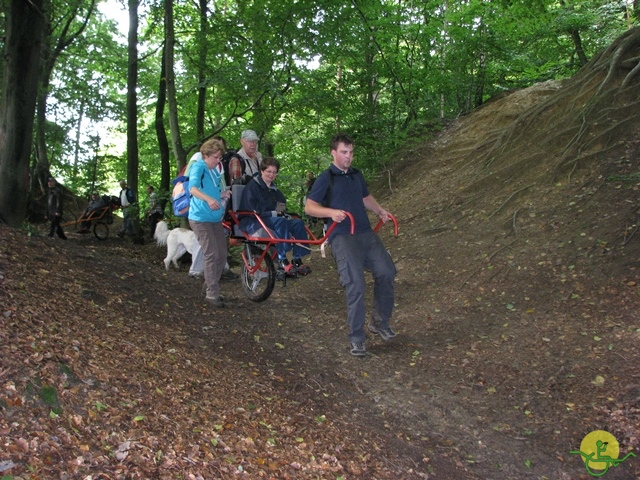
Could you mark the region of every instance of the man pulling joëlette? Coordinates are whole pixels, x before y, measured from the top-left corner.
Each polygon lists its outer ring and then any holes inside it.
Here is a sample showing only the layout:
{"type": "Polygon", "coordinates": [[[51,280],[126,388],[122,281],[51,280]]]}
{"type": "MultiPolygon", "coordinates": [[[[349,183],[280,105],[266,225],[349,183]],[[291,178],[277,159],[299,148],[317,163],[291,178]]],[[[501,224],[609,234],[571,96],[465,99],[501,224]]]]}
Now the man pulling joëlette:
{"type": "Polygon", "coordinates": [[[346,292],[350,353],[355,356],[361,357],[366,355],[365,342],[365,270],[372,272],[374,279],[374,310],[368,327],[371,332],[380,336],[386,342],[397,336],[389,324],[394,305],[394,283],[396,268],[380,237],[372,230],[367,213],[368,209],[384,221],[390,220],[389,214],[369,192],[362,173],[350,166],[353,160],[353,141],[347,135],[339,134],[333,137],[331,143],[331,154],[334,160],[329,168],[318,176],[308,196],[305,208],[306,215],[329,219],[329,226],[335,221],[337,224],[329,239],[333,256],[336,262],[340,281],[346,292]],[[355,235],[350,235],[350,223],[345,212],[349,212],[353,216],[355,223],[355,235]]]}

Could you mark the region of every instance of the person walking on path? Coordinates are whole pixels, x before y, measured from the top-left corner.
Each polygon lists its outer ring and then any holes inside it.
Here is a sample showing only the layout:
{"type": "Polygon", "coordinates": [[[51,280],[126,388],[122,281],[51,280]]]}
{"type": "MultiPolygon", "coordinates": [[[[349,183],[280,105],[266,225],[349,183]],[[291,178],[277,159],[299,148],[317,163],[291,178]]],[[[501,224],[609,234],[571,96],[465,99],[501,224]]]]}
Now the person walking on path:
{"type": "Polygon", "coordinates": [[[121,238],[123,238],[127,232],[132,236],[134,236],[133,214],[133,205],[135,202],[135,197],[132,190],[127,185],[127,183],[124,179],[119,182],[121,187],[121,191],[119,196],[120,206],[123,211],[123,221],[121,229],[117,235],[121,238]]]}
{"type": "Polygon", "coordinates": [[[149,239],[153,240],[156,227],[157,223],[164,218],[164,213],[159,199],[155,191],[153,186],[149,185],[147,186],[148,200],[148,208],[146,213],[149,230],[149,239]]]}
{"type": "Polygon", "coordinates": [[[364,177],[360,171],[352,167],[354,146],[350,136],[339,134],[332,137],[330,149],[333,161],[329,168],[318,176],[308,196],[304,211],[308,215],[328,219],[329,228],[333,222],[338,223],[329,238],[333,256],[336,262],[340,281],[346,292],[350,353],[358,357],[366,357],[365,338],[366,307],[365,302],[365,270],[370,271],[374,279],[374,307],[368,329],[386,342],[396,337],[389,323],[395,302],[394,285],[396,269],[390,255],[379,236],[371,228],[367,210],[372,212],[385,222],[391,219],[389,214],[369,192],[364,177]],[[350,235],[350,223],[345,212],[353,216],[355,224],[355,233],[350,235]]]}
{"type": "MultiPolygon", "coordinates": [[[[198,249],[197,253],[192,256],[192,261],[188,276],[199,278],[203,276],[204,266],[204,257],[201,249],[198,249]]],[[[239,275],[231,271],[228,258],[221,276],[221,280],[235,280],[239,278],[239,275]]],[[[186,167],[183,174],[188,177],[190,169],[197,161],[202,160],[202,153],[198,150],[190,159],[186,167]]],[[[224,169],[222,162],[219,162],[216,167],[220,174],[221,188],[224,190],[227,186],[225,182],[224,169]]],[[[227,150],[226,140],[217,134],[210,139],[217,140],[221,145],[223,149],[223,157],[227,150]]]]}
{"type": "Polygon", "coordinates": [[[190,181],[189,189],[192,196],[188,215],[190,227],[195,234],[201,247],[204,258],[204,275],[206,287],[206,300],[214,306],[220,308],[225,306],[224,298],[220,293],[220,278],[225,266],[227,255],[227,241],[222,223],[224,212],[222,205],[222,198],[229,198],[229,191],[222,192],[222,173],[217,167],[224,152],[222,144],[217,140],[212,139],[204,143],[201,148],[202,158],[192,165],[189,172],[190,181]]]}
{"type": "Polygon", "coordinates": [[[67,240],[67,238],[60,224],[62,219],[63,211],[63,193],[57,185],[57,181],[51,176],[48,180],[48,185],[49,189],[47,201],[47,217],[51,222],[48,237],[50,238],[54,238],[54,233],[57,234],[60,239],[67,240]]]}

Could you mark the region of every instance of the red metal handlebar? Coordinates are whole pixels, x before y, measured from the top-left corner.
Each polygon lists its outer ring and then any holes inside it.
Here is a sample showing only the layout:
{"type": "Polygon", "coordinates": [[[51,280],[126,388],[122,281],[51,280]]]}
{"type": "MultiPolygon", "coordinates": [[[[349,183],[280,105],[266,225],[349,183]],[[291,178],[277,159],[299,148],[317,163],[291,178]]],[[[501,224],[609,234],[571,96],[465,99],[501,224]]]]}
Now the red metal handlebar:
{"type": "MultiPolygon", "coordinates": [[[[273,236],[270,230],[265,224],[262,218],[254,212],[240,212],[230,211],[229,213],[233,220],[234,224],[239,225],[239,215],[251,215],[257,220],[268,237],[258,237],[249,235],[245,233],[244,235],[246,239],[251,241],[273,243],[279,242],[286,243],[293,243],[319,245],[325,242],[338,224],[334,221],[323,237],[319,239],[279,239],[273,236]]],[[[355,232],[355,221],[353,215],[348,212],[344,212],[350,222],[350,233],[352,236],[355,232]]],[[[393,224],[394,228],[394,236],[398,236],[398,223],[397,219],[394,215],[389,214],[390,220],[393,224]]],[[[388,223],[379,220],[374,229],[377,234],[383,224],[388,223]]],[[[232,230],[233,224],[226,226],[232,230]]]]}
{"type": "MultiPolygon", "coordinates": [[[[398,222],[395,216],[391,214],[388,214],[394,226],[394,236],[398,237],[398,222]]],[[[383,224],[388,222],[383,222],[383,220],[379,220],[373,231],[377,233],[383,224]]]]}
{"type": "MultiPolygon", "coordinates": [[[[245,238],[248,240],[257,242],[278,243],[293,243],[319,245],[325,242],[338,223],[334,222],[321,239],[281,239],[274,237],[271,231],[265,224],[262,218],[257,213],[249,211],[245,212],[228,211],[234,223],[226,227],[232,229],[234,224],[239,225],[239,215],[251,215],[256,219],[268,237],[257,237],[244,233],[245,238]]],[[[349,220],[350,222],[350,233],[352,236],[355,232],[355,221],[352,214],[348,212],[344,212],[349,220]]]]}

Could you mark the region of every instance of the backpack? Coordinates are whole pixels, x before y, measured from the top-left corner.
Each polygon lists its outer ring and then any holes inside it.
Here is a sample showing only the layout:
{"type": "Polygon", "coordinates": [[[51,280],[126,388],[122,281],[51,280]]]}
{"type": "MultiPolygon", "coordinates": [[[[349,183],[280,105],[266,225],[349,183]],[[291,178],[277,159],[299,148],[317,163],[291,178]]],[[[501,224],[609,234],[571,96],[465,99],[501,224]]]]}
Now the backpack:
{"type": "MultiPolygon", "coordinates": [[[[171,200],[173,207],[174,216],[179,217],[188,217],[191,196],[190,192],[189,177],[182,174],[171,181],[174,186],[172,191],[171,200]]],[[[200,180],[201,180],[201,185],[204,177],[204,172],[200,180]]],[[[185,172],[186,166],[182,169],[181,173],[185,172]]]]}
{"type": "Polygon", "coordinates": [[[174,186],[171,199],[172,200],[174,217],[187,217],[190,204],[189,181],[189,177],[181,175],[171,181],[174,186]]]}
{"type": "Polygon", "coordinates": [[[246,162],[243,157],[238,154],[236,150],[230,149],[222,156],[221,163],[223,165],[225,182],[226,186],[231,186],[232,184],[230,177],[230,173],[229,164],[233,158],[237,158],[240,162],[242,174],[241,178],[235,180],[235,184],[246,185],[251,178],[246,173],[246,162]]]}
{"type": "Polygon", "coordinates": [[[119,204],[119,198],[115,196],[107,195],[102,195],[101,197],[104,204],[101,208],[108,207],[108,209],[105,213],[104,217],[106,224],[112,224],[114,220],[113,217],[113,212],[114,208],[118,208],[119,204]]]}

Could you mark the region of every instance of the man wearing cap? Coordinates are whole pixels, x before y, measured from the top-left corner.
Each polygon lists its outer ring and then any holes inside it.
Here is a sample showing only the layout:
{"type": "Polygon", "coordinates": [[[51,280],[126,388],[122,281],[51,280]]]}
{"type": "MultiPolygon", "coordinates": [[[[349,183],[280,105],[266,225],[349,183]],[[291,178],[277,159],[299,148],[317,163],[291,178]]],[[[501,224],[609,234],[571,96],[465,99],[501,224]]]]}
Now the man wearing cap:
{"type": "Polygon", "coordinates": [[[54,238],[54,233],[56,233],[60,239],[66,240],[67,238],[63,230],[60,225],[63,213],[63,195],[54,178],[50,177],[48,180],[49,191],[47,201],[47,216],[51,221],[50,229],[48,237],[50,238],[54,238]]]}
{"type": "Polygon", "coordinates": [[[237,153],[245,160],[244,172],[240,160],[236,158],[232,158],[229,163],[229,174],[231,182],[245,175],[253,177],[260,174],[260,164],[262,161],[262,155],[257,149],[259,138],[254,130],[243,130],[240,140],[242,147],[237,153]]]}

